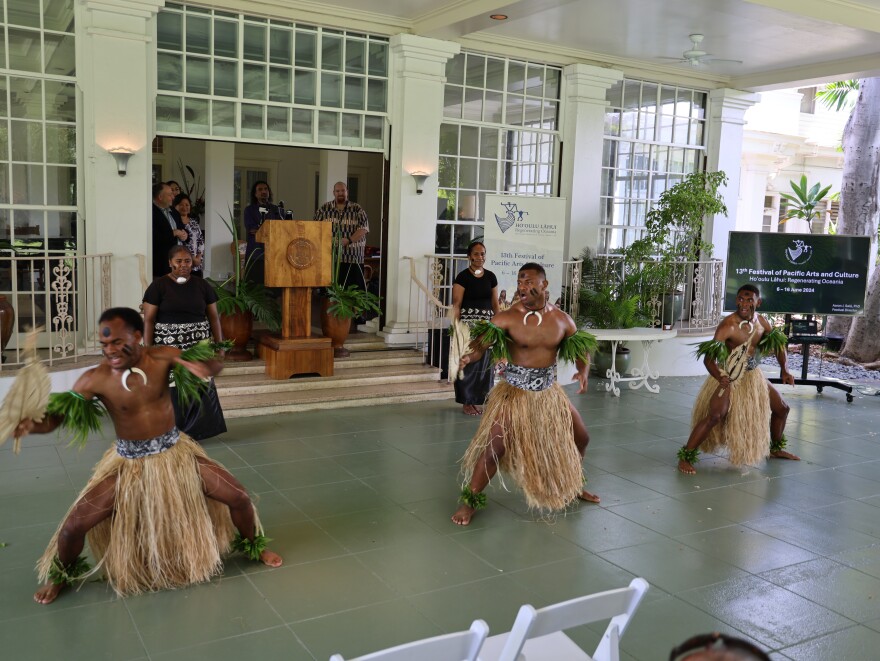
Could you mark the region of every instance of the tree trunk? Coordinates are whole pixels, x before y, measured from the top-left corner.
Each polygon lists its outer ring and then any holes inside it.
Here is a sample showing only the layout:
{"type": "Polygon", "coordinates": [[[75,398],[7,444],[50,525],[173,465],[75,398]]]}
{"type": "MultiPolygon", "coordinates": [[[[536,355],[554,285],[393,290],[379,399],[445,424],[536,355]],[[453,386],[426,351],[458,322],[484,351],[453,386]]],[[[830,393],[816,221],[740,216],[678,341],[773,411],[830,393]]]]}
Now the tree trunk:
{"type": "Polygon", "coordinates": [[[874,269],[870,282],[867,294],[864,315],[854,319],[841,357],[846,357],[861,363],[869,363],[877,361],[880,356],[880,269],[874,269]]]}
{"type": "MultiPolygon", "coordinates": [[[[877,246],[878,198],[878,167],[880,163],[880,78],[868,78],[861,81],[858,99],[843,132],[844,159],[841,188],[838,234],[871,236],[871,249],[869,259],[869,281],[874,282],[872,275],[877,246]]],[[[843,354],[857,360],[856,356],[866,355],[859,345],[863,340],[849,337],[853,317],[829,317],[825,333],[846,338],[843,354]]],[[[864,317],[855,318],[855,323],[862,322],[876,335],[880,335],[880,319],[877,315],[878,304],[871,305],[871,297],[880,298],[880,287],[874,286],[869,288],[864,317]],[[875,311],[873,318],[867,313],[870,305],[875,311]]],[[[866,331],[860,329],[859,338],[863,337],[866,331]]],[[[876,360],[876,354],[867,360],[876,360]]]]}

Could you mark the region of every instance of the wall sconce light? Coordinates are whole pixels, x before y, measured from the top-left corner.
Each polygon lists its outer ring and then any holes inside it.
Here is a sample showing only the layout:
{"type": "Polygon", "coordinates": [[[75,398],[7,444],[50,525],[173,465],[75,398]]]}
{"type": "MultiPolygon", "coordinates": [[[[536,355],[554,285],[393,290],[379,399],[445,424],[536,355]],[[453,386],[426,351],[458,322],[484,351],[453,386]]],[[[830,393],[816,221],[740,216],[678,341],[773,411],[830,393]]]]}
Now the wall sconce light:
{"type": "Polygon", "coordinates": [[[107,150],[115,159],[117,166],[117,171],[120,176],[125,176],[127,172],[127,162],[134,153],[131,149],[124,147],[117,147],[107,150]]]}
{"type": "Polygon", "coordinates": [[[416,171],[411,173],[411,175],[415,181],[416,191],[417,194],[421,195],[423,191],[423,187],[425,182],[430,175],[427,173],[420,171],[416,171]]]}

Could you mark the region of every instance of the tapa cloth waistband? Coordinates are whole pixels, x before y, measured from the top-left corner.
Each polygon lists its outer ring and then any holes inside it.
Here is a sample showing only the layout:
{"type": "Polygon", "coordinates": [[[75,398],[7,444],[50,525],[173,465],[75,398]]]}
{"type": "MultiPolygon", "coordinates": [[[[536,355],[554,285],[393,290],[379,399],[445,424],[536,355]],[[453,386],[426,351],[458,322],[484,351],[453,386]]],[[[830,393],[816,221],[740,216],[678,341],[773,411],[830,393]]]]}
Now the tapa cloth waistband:
{"type": "Polygon", "coordinates": [[[116,444],[117,454],[126,459],[135,459],[162,453],[173,447],[179,441],[179,432],[176,426],[167,432],[155,438],[146,440],[129,440],[117,439],[116,444]]]}
{"type": "Polygon", "coordinates": [[[530,368],[512,364],[508,364],[504,371],[504,377],[508,384],[519,389],[530,391],[542,391],[551,387],[556,382],[556,369],[555,365],[544,368],[530,368]]]}
{"type": "Polygon", "coordinates": [[[754,356],[750,356],[747,361],[746,367],[746,371],[751,371],[758,367],[758,361],[754,356]]]}

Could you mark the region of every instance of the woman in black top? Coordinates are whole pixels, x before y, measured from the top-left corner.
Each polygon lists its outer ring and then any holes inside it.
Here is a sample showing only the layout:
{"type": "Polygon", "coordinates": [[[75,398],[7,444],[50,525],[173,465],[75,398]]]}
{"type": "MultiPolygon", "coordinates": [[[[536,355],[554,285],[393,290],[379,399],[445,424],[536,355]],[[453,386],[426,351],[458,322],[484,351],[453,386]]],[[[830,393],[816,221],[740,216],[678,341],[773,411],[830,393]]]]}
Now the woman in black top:
{"type": "MultiPolygon", "coordinates": [[[[192,277],[193,259],[187,247],[179,245],[171,248],[169,252],[170,273],[155,279],[145,292],[143,299],[144,323],[144,345],[172,346],[184,350],[204,339],[211,339],[218,344],[223,338],[216,303],[218,298],[212,286],[201,277],[192,277]]],[[[191,410],[181,410],[176,397],[176,388],[171,389],[177,427],[198,441],[215,436],[226,431],[225,423],[213,379],[200,402],[195,404],[191,410]]]]}
{"type": "MultiPolygon", "coordinates": [[[[469,325],[479,320],[488,320],[499,311],[497,279],[494,273],[483,268],[487,251],[481,241],[473,241],[468,248],[469,267],[458,274],[455,279],[452,292],[452,303],[454,318],[469,325]]],[[[461,377],[454,382],[456,402],[463,405],[463,413],[470,415],[481,415],[482,411],[480,407],[484,402],[492,386],[494,375],[491,364],[490,352],[486,352],[481,360],[466,366],[461,377]]]]}

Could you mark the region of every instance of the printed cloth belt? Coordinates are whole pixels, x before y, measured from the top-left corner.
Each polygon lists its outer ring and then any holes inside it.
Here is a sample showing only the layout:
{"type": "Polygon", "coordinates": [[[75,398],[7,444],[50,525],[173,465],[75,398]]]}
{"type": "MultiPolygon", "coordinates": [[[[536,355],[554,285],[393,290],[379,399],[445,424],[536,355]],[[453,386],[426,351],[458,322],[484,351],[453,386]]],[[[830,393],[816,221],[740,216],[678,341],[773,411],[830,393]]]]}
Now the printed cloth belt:
{"type": "Polygon", "coordinates": [[[551,387],[556,382],[556,369],[555,365],[544,368],[530,368],[512,364],[508,364],[504,371],[504,377],[508,384],[519,389],[530,391],[542,391],[551,387]]]}
{"type": "Polygon", "coordinates": [[[174,323],[156,322],[154,328],[154,344],[164,346],[173,346],[184,350],[194,345],[203,339],[208,339],[212,336],[209,321],[205,320],[200,322],[180,323],[174,323]]]}
{"type": "Polygon", "coordinates": [[[137,459],[152,455],[159,454],[173,447],[179,441],[179,432],[176,426],[167,432],[155,438],[146,440],[129,440],[117,439],[116,444],[117,454],[126,459],[137,459]]]}
{"type": "Polygon", "coordinates": [[[749,356],[746,366],[746,371],[751,371],[758,367],[758,360],[753,356],[749,356]]]}

